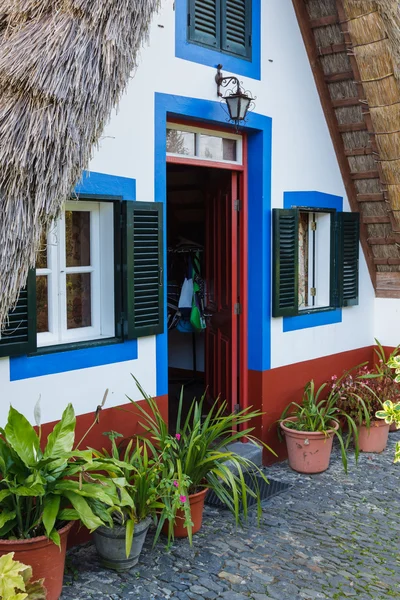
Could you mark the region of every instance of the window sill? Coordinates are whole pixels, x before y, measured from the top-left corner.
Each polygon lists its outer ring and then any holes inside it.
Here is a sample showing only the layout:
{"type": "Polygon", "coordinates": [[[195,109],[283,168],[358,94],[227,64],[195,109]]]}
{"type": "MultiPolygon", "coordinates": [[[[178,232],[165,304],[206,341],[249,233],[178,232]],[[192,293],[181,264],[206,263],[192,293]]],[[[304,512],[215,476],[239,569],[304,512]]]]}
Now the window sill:
{"type": "Polygon", "coordinates": [[[298,315],[295,316],[298,316],[313,314],[323,312],[329,312],[337,310],[337,307],[328,306],[326,307],[316,307],[303,309],[299,309],[298,315]]]}
{"type": "Polygon", "coordinates": [[[39,347],[38,347],[36,351],[27,355],[29,356],[37,356],[70,351],[91,348],[99,347],[107,345],[118,344],[123,342],[122,338],[112,337],[106,338],[101,338],[94,340],[89,340],[70,342],[39,347]]]}
{"type": "Polygon", "coordinates": [[[300,314],[296,316],[287,317],[283,317],[283,333],[299,330],[310,328],[336,324],[342,322],[342,308],[335,308],[329,307],[324,309],[315,309],[300,314]]]}

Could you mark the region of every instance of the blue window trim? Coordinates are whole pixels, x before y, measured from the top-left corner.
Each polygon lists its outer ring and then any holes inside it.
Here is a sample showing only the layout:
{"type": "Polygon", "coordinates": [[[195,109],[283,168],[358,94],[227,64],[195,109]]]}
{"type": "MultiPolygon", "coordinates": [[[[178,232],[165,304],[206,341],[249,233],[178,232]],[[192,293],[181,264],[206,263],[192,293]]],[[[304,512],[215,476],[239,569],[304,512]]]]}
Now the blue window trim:
{"type": "Polygon", "coordinates": [[[187,0],[175,0],[175,57],[216,68],[218,64],[222,64],[224,71],[226,71],[258,80],[261,80],[261,0],[253,0],[252,7],[252,59],[251,61],[202,46],[187,40],[187,0]]]}
{"type": "MultiPolygon", "coordinates": [[[[248,369],[262,371],[270,369],[271,309],[271,255],[270,242],[271,220],[271,156],[272,122],[270,117],[251,112],[243,129],[248,135],[248,196],[249,200],[248,213],[248,296],[249,300],[248,321],[248,369]]],[[[155,93],[155,201],[166,203],[166,126],[168,117],[178,116],[207,123],[226,126],[225,116],[219,102],[215,102],[172,95],[155,93]]],[[[157,336],[156,342],[157,386],[157,396],[168,394],[168,334],[164,333],[157,336]]],[[[165,278],[167,272],[166,257],[168,252],[164,252],[165,259],[164,266],[165,278]]],[[[164,210],[164,229],[168,212],[164,210]]],[[[167,309],[165,305],[165,318],[167,318],[167,309]]],[[[164,244],[168,243],[165,235],[164,244]]]]}
{"type": "MultiPolygon", "coordinates": [[[[131,340],[120,343],[88,348],[69,350],[67,348],[63,351],[46,354],[30,356],[10,357],[10,381],[14,381],[72,371],[126,361],[138,359],[138,340],[131,340]]],[[[115,196],[128,201],[136,201],[136,181],[130,178],[114,176],[96,172],[84,172],[81,182],[75,188],[76,194],[99,196],[115,196]]]]}
{"type": "MultiPolygon", "coordinates": [[[[310,207],[324,209],[334,209],[340,213],[343,209],[343,198],[339,196],[324,193],[316,191],[294,191],[284,193],[284,208],[288,209],[296,207],[310,207]]],[[[338,308],[309,313],[291,317],[283,317],[283,332],[287,332],[309,328],[334,324],[342,322],[342,309],[338,308]]]]}

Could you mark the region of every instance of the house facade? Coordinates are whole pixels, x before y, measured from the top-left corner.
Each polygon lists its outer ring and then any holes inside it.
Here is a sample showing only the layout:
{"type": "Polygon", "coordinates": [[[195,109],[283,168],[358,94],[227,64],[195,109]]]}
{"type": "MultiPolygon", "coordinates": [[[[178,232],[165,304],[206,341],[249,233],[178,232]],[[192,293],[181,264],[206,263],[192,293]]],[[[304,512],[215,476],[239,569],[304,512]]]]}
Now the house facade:
{"type": "MultiPolygon", "coordinates": [[[[114,407],[130,408],[128,398],[142,400],[130,374],[162,405],[165,416],[176,401],[176,385],[208,388],[210,396],[226,396],[233,410],[253,405],[266,413],[256,429],[265,442],[275,444],[272,426],[288,402],[299,398],[306,381],[313,378],[319,383],[371,357],[375,338],[388,347],[398,345],[396,324],[400,309],[396,285],[396,257],[380,271],[366,222],[354,199],[363,190],[352,188],[363,176],[347,178],[337,134],[347,132],[330,118],[325,93],[312,59],[313,31],[339,24],[337,3],[332,1],[332,14],[311,14],[319,2],[276,0],[164,0],[152,23],[148,41],[141,52],[140,63],[94,154],[89,168],[72,194],[63,214],[44,240],[36,268],[0,341],[0,381],[3,392],[0,423],[4,423],[10,402],[30,419],[39,396],[43,423],[58,421],[67,402],[72,402],[78,417],[78,429],[84,432],[108,388],[108,395],[99,426],[91,433],[90,444],[102,444],[101,431],[115,430],[130,436],[137,426],[137,418],[114,407]],[[255,105],[237,129],[229,122],[225,101],[217,96],[216,73],[220,64],[224,76],[236,76],[255,99],[255,105]],[[377,273],[395,274],[384,292],[377,292],[377,273]],[[194,326],[193,282],[199,286],[198,322],[194,326]],[[190,300],[183,296],[186,279],[190,300]]],[[[325,84],[340,83],[340,77],[325,76],[325,84]]]]}

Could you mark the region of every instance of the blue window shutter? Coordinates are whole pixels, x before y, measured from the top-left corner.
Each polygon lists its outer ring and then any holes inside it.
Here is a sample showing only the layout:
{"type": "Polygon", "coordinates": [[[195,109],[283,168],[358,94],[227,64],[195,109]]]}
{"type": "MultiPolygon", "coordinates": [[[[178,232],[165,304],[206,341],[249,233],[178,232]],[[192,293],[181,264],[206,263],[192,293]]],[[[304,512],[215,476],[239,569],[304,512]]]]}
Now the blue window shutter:
{"type": "Polygon", "coordinates": [[[251,0],[222,0],[222,50],[245,58],[251,60],[252,55],[251,42],[252,4],[251,0]]]}
{"type": "Polygon", "coordinates": [[[0,337],[0,357],[25,355],[37,350],[36,315],[36,274],[34,268],[29,272],[27,284],[20,292],[19,298],[14,310],[9,312],[8,321],[0,337]]]}
{"type": "Polygon", "coordinates": [[[158,202],[138,202],[124,202],[126,231],[124,248],[125,262],[125,279],[124,283],[125,293],[125,315],[124,338],[130,339],[162,333],[164,329],[163,245],[163,204],[158,202]]]}
{"type": "Polygon", "coordinates": [[[190,41],[214,48],[219,49],[221,42],[220,38],[221,22],[221,0],[188,0],[188,38],[190,41]]]}
{"type": "Polygon", "coordinates": [[[293,316],[298,314],[298,213],[297,209],[273,209],[273,304],[272,313],[273,317],[284,316],[293,316]]]}

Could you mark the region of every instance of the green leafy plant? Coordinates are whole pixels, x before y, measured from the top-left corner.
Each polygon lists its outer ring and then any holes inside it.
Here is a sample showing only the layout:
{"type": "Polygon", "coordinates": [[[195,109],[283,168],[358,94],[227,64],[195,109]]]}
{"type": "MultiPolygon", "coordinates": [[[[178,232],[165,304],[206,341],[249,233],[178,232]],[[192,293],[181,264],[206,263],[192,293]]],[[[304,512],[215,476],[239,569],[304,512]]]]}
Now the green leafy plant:
{"type": "MultiPolygon", "coordinates": [[[[382,410],[377,411],[375,415],[377,419],[384,419],[386,424],[390,424],[395,423],[397,429],[400,428],[400,402],[394,403],[390,400],[386,400],[382,405],[382,410]]],[[[396,463],[400,462],[400,442],[397,442],[396,445],[394,462],[396,463]]]]}
{"type": "Polygon", "coordinates": [[[394,356],[390,356],[390,357],[387,362],[387,365],[389,368],[394,370],[394,380],[396,383],[400,383],[400,358],[399,354],[394,356]]]}
{"type": "Polygon", "coordinates": [[[0,557],[0,596],[1,600],[46,600],[46,590],[43,584],[44,580],[39,580],[31,583],[32,575],[32,568],[15,560],[13,551],[0,557]]]}
{"type": "Polygon", "coordinates": [[[203,417],[205,396],[198,401],[194,399],[189,409],[186,419],[182,421],[183,389],[180,396],[176,425],[176,435],[169,435],[168,427],[154,399],[147,395],[135,378],[137,386],[147,403],[149,412],[136,403],[131,401],[143,418],[142,426],[150,435],[152,439],[142,440],[148,444],[155,456],[159,456],[163,465],[162,472],[164,491],[161,498],[165,506],[160,515],[156,539],[166,519],[168,520],[169,542],[173,536],[173,523],[177,510],[183,510],[190,543],[192,539],[189,496],[206,488],[212,489],[218,497],[235,516],[236,523],[240,523],[241,503],[244,520],[248,515],[248,495],[256,498],[259,518],[261,514],[261,505],[257,479],[253,477],[254,490],[245,482],[244,471],[259,475],[268,483],[261,469],[252,462],[229,449],[228,445],[245,437],[249,443],[260,444],[275,455],[272,450],[253,436],[254,427],[249,426],[250,422],[263,414],[250,407],[233,414],[229,412],[227,402],[217,399],[209,410],[207,415],[203,417]]]}
{"type": "Polygon", "coordinates": [[[126,557],[130,554],[133,539],[135,524],[149,517],[155,519],[157,511],[164,509],[164,504],[159,500],[162,494],[161,477],[162,466],[159,457],[149,453],[147,444],[141,443],[139,439],[130,440],[126,448],[121,454],[116,442],[121,435],[115,432],[107,432],[106,434],[111,441],[111,453],[104,449],[100,451],[93,450],[94,456],[101,461],[104,469],[114,480],[126,482],[125,491],[130,498],[130,502],[122,505],[112,516],[115,523],[122,524],[126,527],[126,557]]]}
{"type": "Polygon", "coordinates": [[[62,417],[49,435],[43,449],[41,445],[41,426],[37,433],[25,417],[12,407],[10,407],[7,424],[0,432],[0,538],[26,539],[44,535],[60,546],[60,538],[58,530],[67,521],[80,520],[91,532],[105,523],[112,525],[111,513],[122,501],[129,502],[129,497],[124,491],[125,481],[113,479],[101,474],[103,467],[101,461],[95,460],[93,452],[89,450],[80,451],[74,448],[76,419],[72,405],[68,404],[62,417]]]}
{"type": "Polygon", "coordinates": [[[298,431],[311,432],[332,432],[338,439],[341,451],[342,463],[346,473],[348,468],[347,451],[352,432],[355,444],[355,455],[357,461],[359,456],[358,439],[358,431],[356,423],[350,414],[338,407],[339,390],[334,387],[329,388],[328,383],[323,383],[317,390],[313,380],[310,380],[305,387],[301,403],[291,402],[284,410],[279,421],[287,427],[298,431]],[[349,434],[346,438],[343,434],[342,428],[345,423],[348,425],[349,434]],[[328,392],[327,396],[324,392],[328,392]]]}

